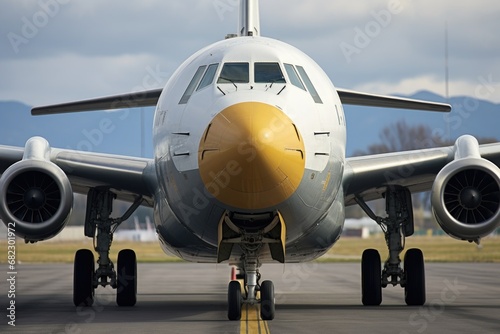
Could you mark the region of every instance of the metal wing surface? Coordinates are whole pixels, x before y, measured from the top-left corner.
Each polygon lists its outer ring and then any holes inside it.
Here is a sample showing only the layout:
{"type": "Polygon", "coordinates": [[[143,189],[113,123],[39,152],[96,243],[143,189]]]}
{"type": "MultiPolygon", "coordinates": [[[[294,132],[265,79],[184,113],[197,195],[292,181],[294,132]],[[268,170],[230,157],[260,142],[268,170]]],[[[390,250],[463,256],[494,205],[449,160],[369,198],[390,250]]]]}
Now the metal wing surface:
{"type": "MultiPolygon", "coordinates": [[[[457,150],[456,146],[402,152],[354,157],[346,159],[343,182],[346,205],[351,205],[356,203],[353,197],[358,196],[367,201],[381,198],[388,185],[400,185],[408,188],[412,192],[418,192],[431,190],[434,180],[443,167],[454,160],[457,150]]],[[[480,145],[479,150],[481,157],[494,163],[497,167],[500,166],[500,143],[480,145]]]]}
{"type": "MultiPolygon", "coordinates": [[[[86,194],[88,189],[101,186],[110,188],[117,194],[117,198],[128,201],[132,201],[139,195],[143,196],[146,201],[144,204],[150,205],[154,204],[152,199],[156,183],[156,175],[154,171],[154,160],[134,157],[69,150],[50,148],[45,156],[47,160],[56,165],[67,175],[74,192],[79,193],[86,194]]],[[[4,173],[6,169],[15,163],[22,160],[25,153],[25,148],[0,145],[0,173],[4,173]]]]}

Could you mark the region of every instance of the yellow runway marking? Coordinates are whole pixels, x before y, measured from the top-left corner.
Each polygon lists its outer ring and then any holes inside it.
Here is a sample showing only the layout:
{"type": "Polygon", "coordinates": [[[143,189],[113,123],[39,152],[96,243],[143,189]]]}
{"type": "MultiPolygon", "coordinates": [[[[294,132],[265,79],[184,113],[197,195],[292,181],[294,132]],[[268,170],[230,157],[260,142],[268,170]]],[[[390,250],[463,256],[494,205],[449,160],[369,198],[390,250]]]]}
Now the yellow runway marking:
{"type": "Polygon", "coordinates": [[[262,320],[260,316],[260,307],[258,304],[252,305],[244,304],[242,307],[242,314],[240,328],[240,334],[250,334],[254,333],[263,334],[271,334],[268,326],[267,321],[262,320]]]}

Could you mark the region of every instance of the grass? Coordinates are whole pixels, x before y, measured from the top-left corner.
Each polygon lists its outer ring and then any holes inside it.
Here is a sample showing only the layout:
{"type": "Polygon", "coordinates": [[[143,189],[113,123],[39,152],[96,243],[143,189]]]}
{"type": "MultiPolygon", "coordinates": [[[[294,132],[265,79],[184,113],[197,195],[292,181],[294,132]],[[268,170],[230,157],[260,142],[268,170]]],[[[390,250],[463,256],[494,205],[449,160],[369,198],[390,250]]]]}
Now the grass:
{"type": "MultiPolygon", "coordinates": [[[[16,249],[16,259],[18,263],[73,263],[75,254],[78,249],[85,248],[93,250],[92,240],[77,242],[40,242],[33,244],[26,244],[21,240],[17,238],[16,249]]],[[[115,262],[119,250],[124,249],[132,249],[136,251],[137,258],[138,262],[146,263],[163,262],[181,262],[182,260],[176,257],[167,255],[163,252],[158,242],[125,242],[115,241],[111,248],[110,257],[115,262]]],[[[0,254],[6,254],[0,258],[0,263],[7,263],[7,243],[1,240],[0,244],[0,254]],[[5,252],[1,251],[4,248],[5,252]]]]}
{"type": "MultiPolygon", "coordinates": [[[[405,251],[411,248],[419,248],[423,251],[426,262],[493,262],[500,263],[500,238],[496,237],[491,237],[483,239],[480,247],[473,243],[457,240],[447,236],[415,236],[406,238],[405,250],[401,256],[403,258],[405,251]]],[[[383,262],[388,255],[385,240],[381,234],[380,236],[365,239],[355,238],[340,238],[333,248],[326,254],[317,261],[321,262],[338,261],[360,261],[363,250],[369,248],[373,248],[379,250],[383,262]]]]}
{"type": "MultiPolygon", "coordinates": [[[[427,262],[493,262],[500,263],[500,238],[491,237],[483,240],[479,248],[474,244],[457,240],[446,236],[433,237],[423,236],[407,237],[405,249],[414,248],[421,248],[427,262]]],[[[84,242],[41,242],[34,244],[26,244],[21,240],[17,240],[16,247],[16,259],[18,263],[72,263],[76,251],[81,248],[93,249],[92,242],[90,239],[84,242]]],[[[359,262],[364,249],[373,248],[380,250],[382,261],[388,256],[384,238],[380,236],[367,239],[353,238],[341,238],[330,251],[317,261],[322,262],[359,262]]],[[[138,262],[146,263],[165,262],[181,262],[179,258],[164,254],[157,242],[143,243],[114,241],[111,252],[111,259],[116,259],[119,250],[128,248],[136,250],[138,262]]],[[[0,241],[0,263],[7,263],[7,241],[0,241]]]]}

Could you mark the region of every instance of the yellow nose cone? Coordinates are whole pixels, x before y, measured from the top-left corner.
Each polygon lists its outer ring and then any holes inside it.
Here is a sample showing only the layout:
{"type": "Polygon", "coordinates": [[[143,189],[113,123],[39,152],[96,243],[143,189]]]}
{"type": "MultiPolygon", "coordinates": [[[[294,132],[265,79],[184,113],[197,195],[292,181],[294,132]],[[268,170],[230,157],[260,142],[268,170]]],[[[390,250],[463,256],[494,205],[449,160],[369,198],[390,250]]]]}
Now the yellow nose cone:
{"type": "Polygon", "coordinates": [[[304,172],[305,162],[305,151],[303,141],[296,127],[288,117],[280,110],[273,106],[258,102],[244,102],[229,107],[216,115],[205,131],[200,143],[198,156],[199,170],[207,191],[224,204],[237,208],[252,210],[267,208],[279,204],[288,198],[295,192],[301,181],[304,172]]]}

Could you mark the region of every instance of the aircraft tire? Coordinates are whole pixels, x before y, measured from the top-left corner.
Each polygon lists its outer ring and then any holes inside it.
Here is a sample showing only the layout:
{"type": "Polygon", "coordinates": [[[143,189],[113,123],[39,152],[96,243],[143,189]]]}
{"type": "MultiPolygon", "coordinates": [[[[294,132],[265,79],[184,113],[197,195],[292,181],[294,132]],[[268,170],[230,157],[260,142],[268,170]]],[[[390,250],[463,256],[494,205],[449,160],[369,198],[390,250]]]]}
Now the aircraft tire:
{"type": "Polygon", "coordinates": [[[275,316],[275,301],[274,286],[272,281],[266,280],[261,285],[260,289],[261,301],[260,312],[262,320],[273,320],[275,316]]]}
{"type": "Polygon", "coordinates": [[[133,306],[136,304],[137,296],[137,268],[136,255],[134,251],[129,249],[119,251],[118,255],[117,268],[117,294],[116,301],[118,306],[133,306]]]}
{"type": "Polygon", "coordinates": [[[95,265],[93,252],[87,249],[80,249],[75,253],[73,280],[73,301],[75,306],[81,306],[88,307],[93,305],[94,299],[94,281],[93,283],[95,265]]]}
{"type": "Polygon", "coordinates": [[[241,290],[241,286],[240,282],[236,281],[231,281],[228,286],[228,320],[241,320],[242,301],[241,290]]]}
{"type": "Polygon", "coordinates": [[[363,252],[362,257],[362,301],[363,305],[368,306],[377,306],[381,304],[382,300],[381,271],[381,262],[380,255],[378,251],[374,249],[368,249],[363,252]]]}
{"type": "Polygon", "coordinates": [[[408,306],[420,306],[424,304],[426,299],[425,284],[425,276],[424,259],[422,251],[419,249],[414,248],[407,251],[404,258],[404,269],[406,281],[405,288],[405,301],[408,306]]]}

